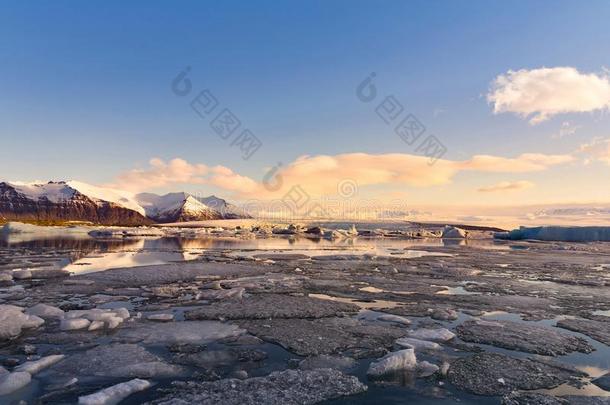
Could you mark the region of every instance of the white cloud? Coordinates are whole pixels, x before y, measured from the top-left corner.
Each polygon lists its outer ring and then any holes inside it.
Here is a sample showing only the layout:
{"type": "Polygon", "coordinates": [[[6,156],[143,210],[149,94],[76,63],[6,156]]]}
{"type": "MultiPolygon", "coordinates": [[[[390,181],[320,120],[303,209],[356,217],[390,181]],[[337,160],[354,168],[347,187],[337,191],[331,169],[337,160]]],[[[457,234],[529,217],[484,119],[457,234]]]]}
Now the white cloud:
{"type": "Polygon", "coordinates": [[[515,191],[527,189],[534,187],[534,183],[527,181],[505,181],[493,185],[482,187],[477,190],[480,192],[496,192],[515,191]]]}
{"type": "Polygon", "coordinates": [[[584,144],[580,145],[579,151],[587,156],[589,160],[597,160],[605,163],[610,165],[610,138],[602,139],[604,138],[594,138],[591,142],[584,144]]]}
{"type": "Polygon", "coordinates": [[[516,71],[511,70],[495,79],[487,96],[488,101],[493,104],[494,113],[512,112],[529,119],[531,124],[537,124],[555,115],[573,112],[589,112],[610,109],[610,81],[607,74],[583,73],[572,67],[556,67],[554,68],[543,68],[528,70],[524,69],[516,71]]]}

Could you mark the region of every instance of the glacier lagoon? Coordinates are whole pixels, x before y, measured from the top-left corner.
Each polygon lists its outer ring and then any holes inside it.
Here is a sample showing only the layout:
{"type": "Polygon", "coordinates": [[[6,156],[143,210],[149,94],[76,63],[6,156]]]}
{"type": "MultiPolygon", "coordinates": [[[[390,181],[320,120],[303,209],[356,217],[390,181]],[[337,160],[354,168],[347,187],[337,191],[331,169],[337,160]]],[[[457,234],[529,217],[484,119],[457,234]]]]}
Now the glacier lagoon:
{"type": "Polygon", "coordinates": [[[13,234],[0,241],[0,271],[5,278],[0,291],[0,305],[18,306],[26,313],[40,303],[57,309],[55,317],[39,313],[45,323],[31,328],[25,322],[19,332],[2,342],[0,361],[9,376],[22,364],[60,354],[64,357],[31,375],[31,382],[0,398],[5,401],[44,399],[51,402],[70,403],[104,389],[139,378],[151,384],[131,383],[123,403],[139,404],[164,398],[168,401],[185,396],[203,403],[210,398],[232,402],[223,392],[224,383],[231,382],[241,394],[254,389],[270,403],[279,401],[269,377],[278,384],[297,378],[295,398],[315,398],[332,403],[404,403],[405,399],[419,403],[499,403],[513,391],[533,389],[541,395],[560,395],[576,404],[584,398],[610,395],[596,379],[608,372],[610,305],[606,287],[610,279],[607,244],[494,240],[490,231],[463,239],[413,238],[413,234],[395,234],[395,226],[371,233],[359,225],[359,234],[325,237],[287,229],[263,234],[254,229],[168,230],[157,236],[126,236],[118,232],[69,234],[13,234]],[[367,375],[372,362],[403,349],[397,342],[410,336],[428,336],[415,346],[416,363],[377,376],[367,375]],[[463,363],[474,364],[482,374],[464,375],[463,363]],[[83,328],[68,329],[64,319],[82,319],[83,328]],[[511,329],[510,336],[497,335],[495,321],[511,329]],[[119,307],[128,311],[129,317],[112,323],[119,307]],[[532,373],[531,365],[545,370],[545,379],[532,373]],[[445,329],[454,336],[448,340],[436,340],[445,329]],[[464,381],[485,381],[485,375],[495,377],[481,386],[464,381]],[[545,368],[549,360],[563,364],[562,368],[545,368]],[[324,387],[313,389],[305,383],[311,379],[324,387]],[[484,355],[502,355],[490,363],[484,355]]]}

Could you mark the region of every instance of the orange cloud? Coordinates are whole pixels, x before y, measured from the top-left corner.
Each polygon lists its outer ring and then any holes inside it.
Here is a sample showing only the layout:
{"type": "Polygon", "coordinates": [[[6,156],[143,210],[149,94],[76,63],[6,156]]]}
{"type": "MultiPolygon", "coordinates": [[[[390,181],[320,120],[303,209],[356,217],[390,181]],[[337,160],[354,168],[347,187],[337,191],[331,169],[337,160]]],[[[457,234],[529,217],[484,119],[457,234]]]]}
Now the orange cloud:
{"type": "Polygon", "coordinates": [[[597,160],[605,163],[610,165],[610,138],[605,139],[601,138],[596,138],[589,142],[590,143],[582,144],[579,149],[579,152],[584,153],[588,158],[587,162],[591,160],[597,160]]]}
{"type": "Polygon", "coordinates": [[[515,191],[522,190],[534,187],[534,183],[527,181],[515,181],[511,182],[505,181],[493,185],[482,187],[477,190],[480,192],[494,192],[515,191]]]}
{"type": "Polygon", "coordinates": [[[477,155],[466,161],[456,161],[440,159],[430,166],[428,157],[398,153],[382,154],[351,153],[335,155],[302,156],[279,170],[271,181],[272,185],[263,181],[263,175],[259,181],[236,173],[224,166],[209,167],[203,164],[191,164],[181,159],[173,159],[167,163],[157,158],[150,160],[150,168],[132,170],[120,175],[112,186],[133,191],[143,191],[178,184],[202,184],[214,186],[232,193],[234,198],[249,198],[266,199],[282,197],[293,186],[300,186],[311,195],[336,195],[338,185],[347,180],[351,180],[360,187],[375,185],[387,185],[421,187],[439,186],[450,183],[457,174],[464,171],[503,173],[520,173],[540,171],[552,166],[573,161],[573,156],[566,155],[523,154],[515,158],[508,158],[486,155],[477,155]]]}
{"type": "Polygon", "coordinates": [[[154,158],[149,161],[150,168],[142,169],[133,169],[119,175],[112,184],[107,185],[111,187],[131,191],[144,191],[167,186],[173,184],[201,184],[205,183],[203,176],[209,174],[210,168],[204,164],[192,164],[182,159],[177,158],[166,162],[158,158],[154,158]]]}

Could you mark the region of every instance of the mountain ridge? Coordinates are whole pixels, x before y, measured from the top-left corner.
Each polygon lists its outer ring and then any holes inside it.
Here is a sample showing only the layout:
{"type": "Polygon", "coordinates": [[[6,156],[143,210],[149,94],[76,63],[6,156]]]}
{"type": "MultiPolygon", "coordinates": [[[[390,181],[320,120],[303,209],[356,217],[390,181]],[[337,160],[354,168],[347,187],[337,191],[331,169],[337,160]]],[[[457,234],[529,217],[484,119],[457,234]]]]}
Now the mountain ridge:
{"type": "Polygon", "coordinates": [[[237,207],[216,196],[197,197],[185,192],[170,193],[163,195],[151,193],[142,193],[136,194],[126,191],[109,188],[99,187],[76,181],[52,181],[45,183],[0,182],[0,220],[6,221],[51,222],[77,221],[90,222],[102,225],[117,225],[126,226],[149,225],[156,223],[182,222],[218,219],[251,218],[247,213],[239,211],[237,207]],[[207,206],[206,202],[213,206],[207,206]]]}

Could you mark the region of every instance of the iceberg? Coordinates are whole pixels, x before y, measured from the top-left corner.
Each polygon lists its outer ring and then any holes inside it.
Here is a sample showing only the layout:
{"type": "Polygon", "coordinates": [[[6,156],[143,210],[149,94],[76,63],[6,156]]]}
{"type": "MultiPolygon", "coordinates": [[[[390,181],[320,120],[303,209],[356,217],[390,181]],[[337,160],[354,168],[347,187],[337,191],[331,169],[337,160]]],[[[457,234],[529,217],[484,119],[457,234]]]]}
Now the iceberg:
{"type": "Polygon", "coordinates": [[[444,239],[466,239],[468,236],[468,231],[463,230],[463,229],[448,225],[443,229],[441,238],[444,239]]]}
{"type": "Polygon", "coordinates": [[[78,404],[83,405],[113,405],[117,404],[132,394],[141,391],[148,389],[152,384],[148,380],[134,379],[104,389],[95,393],[85,396],[79,397],[78,404]]]}
{"type": "Polygon", "coordinates": [[[523,227],[523,226],[518,229],[507,232],[494,233],[494,238],[498,239],[515,240],[522,240],[529,239],[547,241],[578,242],[610,241],[610,226],[587,226],[583,227],[569,226],[555,226],[523,227]]]}
{"type": "Polygon", "coordinates": [[[44,324],[44,320],[34,315],[28,315],[23,313],[24,308],[11,305],[0,305],[0,341],[13,339],[21,334],[22,329],[31,329],[36,328],[44,324]]]}
{"type": "Polygon", "coordinates": [[[26,372],[32,375],[36,374],[46,368],[47,368],[60,361],[66,356],[64,355],[48,355],[50,356],[43,357],[38,360],[32,361],[28,361],[16,367],[14,371],[19,372],[26,372]]]}
{"type": "Polygon", "coordinates": [[[413,349],[409,348],[390,353],[378,360],[371,363],[366,373],[371,376],[381,376],[388,373],[404,370],[413,370],[417,365],[417,360],[413,349]]]}
{"type": "Polygon", "coordinates": [[[31,375],[26,372],[11,372],[13,373],[3,374],[0,378],[0,396],[7,395],[12,393],[22,388],[30,383],[31,379],[31,375]]]}
{"type": "Polygon", "coordinates": [[[18,222],[7,222],[0,230],[0,235],[7,237],[8,236],[14,234],[37,234],[50,237],[59,236],[73,235],[86,237],[89,230],[91,229],[83,226],[60,226],[52,227],[35,225],[18,222]]]}

